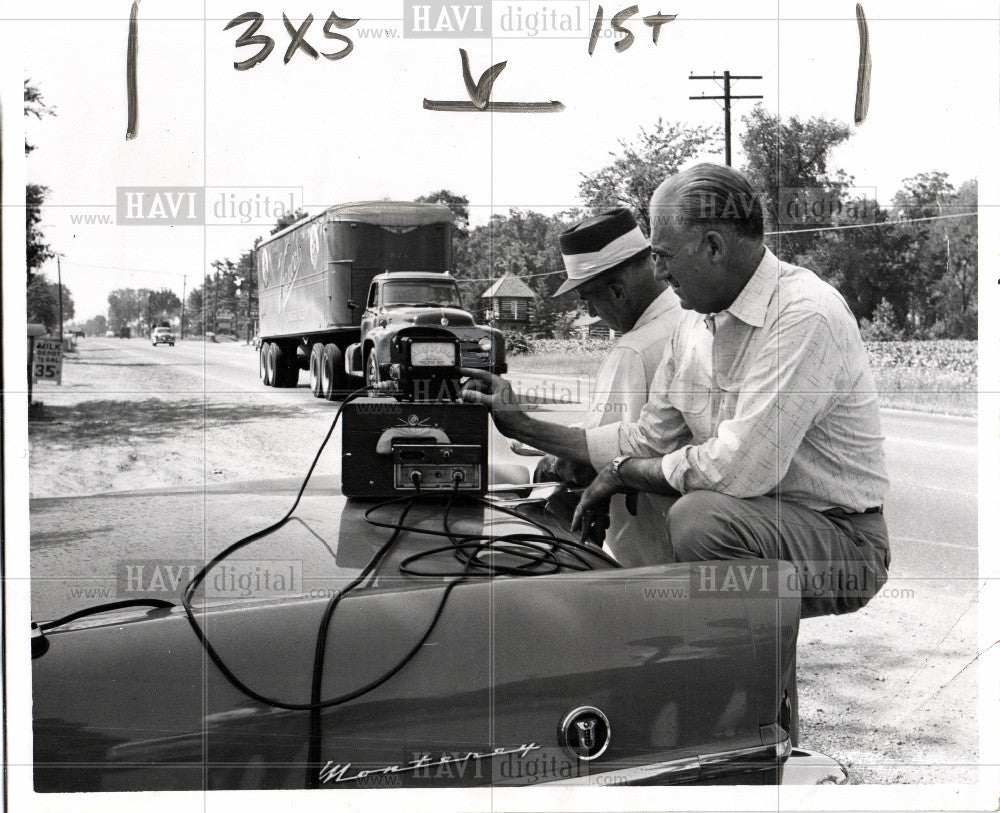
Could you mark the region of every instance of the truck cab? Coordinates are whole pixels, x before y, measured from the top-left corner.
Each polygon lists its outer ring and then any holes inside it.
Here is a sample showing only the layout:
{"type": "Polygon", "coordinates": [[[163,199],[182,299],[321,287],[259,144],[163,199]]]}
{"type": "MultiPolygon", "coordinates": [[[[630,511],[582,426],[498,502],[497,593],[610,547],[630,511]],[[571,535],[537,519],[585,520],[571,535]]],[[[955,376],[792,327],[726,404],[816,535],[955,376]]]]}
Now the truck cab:
{"type": "Polygon", "coordinates": [[[413,325],[443,328],[461,340],[462,366],[489,370],[501,374],[506,372],[505,351],[502,334],[496,329],[475,324],[472,315],[464,309],[456,279],[449,274],[437,272],[391,272],[378,275],[371,282],[361,318],[361,340],[347,350],[348,371],[355,375],[364,375],[366,385],[371,389],[386,378],[391,360],[390,340],[399,330],[413,325]]]}

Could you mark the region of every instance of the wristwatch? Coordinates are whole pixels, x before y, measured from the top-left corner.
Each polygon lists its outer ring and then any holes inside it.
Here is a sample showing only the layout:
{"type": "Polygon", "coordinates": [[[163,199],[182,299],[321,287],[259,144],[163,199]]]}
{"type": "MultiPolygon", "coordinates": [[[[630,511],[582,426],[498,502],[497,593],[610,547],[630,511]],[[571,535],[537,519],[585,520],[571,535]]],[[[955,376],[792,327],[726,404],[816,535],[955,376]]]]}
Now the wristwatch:
{"type": "Polygon", "coordinates": [[[620,486],[624,489],[625,485],[620,470],[625,461],[631,459],[631,455],[619,455],[613,459],[610,465],[611,470],[618,480],[620,486]]]}

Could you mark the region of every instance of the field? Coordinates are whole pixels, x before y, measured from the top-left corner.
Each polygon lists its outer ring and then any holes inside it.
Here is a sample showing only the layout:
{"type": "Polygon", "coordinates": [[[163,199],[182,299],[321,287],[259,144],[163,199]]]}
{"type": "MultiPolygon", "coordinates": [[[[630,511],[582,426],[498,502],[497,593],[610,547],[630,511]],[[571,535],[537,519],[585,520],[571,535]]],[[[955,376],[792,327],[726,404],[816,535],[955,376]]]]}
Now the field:
{"type": "MultiPolygon", "coordinates": [[[[881,405],[885,407],[963,416],[975,416],[977,408],[977,362],[978,342],[969,340],[943,340],[939,341],[911,341],[869,342],[867,346],[881,405]]],[[[544,340],[530,340],[530,352],[509,356],[508,361],[511,373],[548,373],[558,369],[560,375],[590,375],[595,373],[611,342],[606,340],[544,340]]]]}

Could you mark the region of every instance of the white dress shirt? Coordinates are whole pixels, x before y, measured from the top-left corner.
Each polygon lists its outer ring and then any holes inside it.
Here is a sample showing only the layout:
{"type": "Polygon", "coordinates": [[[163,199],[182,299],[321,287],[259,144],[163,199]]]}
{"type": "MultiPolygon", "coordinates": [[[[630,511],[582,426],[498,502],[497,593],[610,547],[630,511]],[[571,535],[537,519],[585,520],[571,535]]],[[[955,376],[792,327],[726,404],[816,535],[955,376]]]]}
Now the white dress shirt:
{"type": "MultiPolygon", "coordinates": [[[[580,425],[587,430],[621,421],[635,422],[649,398],[650,387],[663,356],[665,346],[683,314],[676,294],[668,287],[648,307],[630,330],[619,337],[597,371],[593,385],[589,412],[580,425]]],[[[616,495],[611,502],[607,542],[612,553],[627,567],[663,561],[657,551],[662,549],[665,517],[671,501],[654,494],[638,494],[637,514],[634,518],[626,509],[623,495],[616,495]]]]}
{"type": "Polygon", "coordinates": [[[586,431],[590,463],[599,470],[619,454],[647,457],[662,456],[661,467],[667,482],[681,493],[696,489],[713,490],[739,497],[771,495],[819,510],[837,507],[856,513],[882,504],[888,487],[875,386],[855,318],[839,293],[809,270],[781,262],[766,248],[763,259],[739,296],[727,310],[707,317],[686,311],[666,349],[638,422],[597,426],[586,431]]]}

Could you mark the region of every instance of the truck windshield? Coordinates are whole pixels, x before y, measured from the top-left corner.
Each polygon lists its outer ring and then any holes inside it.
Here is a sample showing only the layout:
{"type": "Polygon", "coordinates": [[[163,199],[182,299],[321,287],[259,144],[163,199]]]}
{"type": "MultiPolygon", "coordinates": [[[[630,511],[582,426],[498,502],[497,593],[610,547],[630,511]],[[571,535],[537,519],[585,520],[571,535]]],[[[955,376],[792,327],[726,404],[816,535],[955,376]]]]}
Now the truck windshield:
{"type": "Polygon", "coordinates": [[[461,301],[457,285],[453,282],[439,282],[420,280],[386,282],[383,286],[382,300],[384,306],[424,305],[446,307],[461,307],[461,301]]]}

